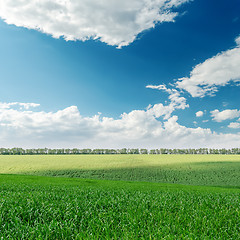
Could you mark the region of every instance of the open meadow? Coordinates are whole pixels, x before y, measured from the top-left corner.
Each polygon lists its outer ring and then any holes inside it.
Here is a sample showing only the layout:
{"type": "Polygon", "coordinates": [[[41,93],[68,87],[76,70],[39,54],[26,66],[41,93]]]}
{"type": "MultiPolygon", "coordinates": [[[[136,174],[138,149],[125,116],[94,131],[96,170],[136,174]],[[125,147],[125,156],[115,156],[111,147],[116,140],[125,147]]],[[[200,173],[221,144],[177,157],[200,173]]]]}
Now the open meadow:
{"type": "Polygon", "coordinates": [[[0,156],[0,238],[5,239],[240,239],[240,155],[70,155],[55,156],[43,155],[34,155],[32,156],[0,156]]]}

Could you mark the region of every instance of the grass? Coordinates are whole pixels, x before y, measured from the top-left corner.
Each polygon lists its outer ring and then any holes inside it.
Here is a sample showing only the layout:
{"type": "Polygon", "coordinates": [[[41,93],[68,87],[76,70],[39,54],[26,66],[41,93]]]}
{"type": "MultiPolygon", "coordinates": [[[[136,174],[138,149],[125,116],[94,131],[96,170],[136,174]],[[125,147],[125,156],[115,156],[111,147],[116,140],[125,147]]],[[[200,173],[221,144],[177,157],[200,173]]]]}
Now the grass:
{"type": "Polygon", "coordinates": [[[194,185],[229,186],[240,186],[240,155],[81,155],[73,156],[66,155],[60,156],[38,155],[36,156],[0,156],[0,173],[11,174],[19,174],[49,176],[73,177],[99,179],[115,180],[138,181],[173,183],[194,185]]]}
{"type": "Polygon", "coordinates": [[[73,179],[26,176],[1,175],[0,180],[0,205],[1,209],[0,220],[0,236],[4,239],[239,239],[240,227],[239,189],[231,189],[212,187],[201,187],[151,183],[73,179]]]}
{"type": "Polygon", "coordinates": [[[240,156],[206,155],[166,155],[109,155],[100,156],[92,155],[79,156],[0,156],[0,199],[0,239],[240,239],[240,156]]]}

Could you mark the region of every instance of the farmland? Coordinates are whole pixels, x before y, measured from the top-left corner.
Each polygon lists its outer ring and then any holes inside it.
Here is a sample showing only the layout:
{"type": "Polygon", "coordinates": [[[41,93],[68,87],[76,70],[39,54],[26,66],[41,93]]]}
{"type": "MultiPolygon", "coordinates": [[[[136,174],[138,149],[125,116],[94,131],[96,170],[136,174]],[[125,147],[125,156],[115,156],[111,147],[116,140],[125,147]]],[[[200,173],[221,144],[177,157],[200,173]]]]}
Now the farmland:
{"type": "Polygon", "coordinates": [[[0,174],[22,174],[27,175],[50,176],[75,177],[97,179],[136,181],[160,182],[167,183],[174,183],[192,185],[233,186],[240,186],[240,155],[77,155],[73,156],[67,155],[60,155],[52,156],[46,155],[18,156],[0,156],[0,174]]]}
{"type": "Polygon", "coordinates": [[[1,208],[0,223],[0,236],[4,239],[239,239],[240,231],[240,156],[236,155],[206,155],[189,156],[183,155],[150,155],[120,155],[98,156],[94,155],[80,156],[0,156],[0,204],[1,208]]]}

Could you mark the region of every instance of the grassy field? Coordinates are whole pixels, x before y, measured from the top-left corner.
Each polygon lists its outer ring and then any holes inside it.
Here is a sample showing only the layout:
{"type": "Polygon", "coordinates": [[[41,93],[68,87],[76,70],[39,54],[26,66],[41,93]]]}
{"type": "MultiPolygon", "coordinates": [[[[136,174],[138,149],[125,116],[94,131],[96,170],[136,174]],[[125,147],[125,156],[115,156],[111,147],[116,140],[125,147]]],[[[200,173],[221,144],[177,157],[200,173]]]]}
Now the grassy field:
{"type": "Polygon", "coordinates": [[[115,181],[93,180],[24,176],[1,175],[0,180],[1,191],[0,204],[1,208],[0,223],[0,232],[2,239],[239,239],[240,227],[239,189],[227,189],[216,187],[200,187],[164,184],[115,181]]]}
{"type": "Polygon", "coordinates": [[[131,155],[105,155],[101,156],[91,155],[79,156],[0,156],[0,239],[240,239],[240,156],[202,155],[198,156],[178,155],[131,155]]]}
{"type": "Polygon", "coordinates": [[[0,173],[5,174],[20,174],[44,176],[52,176],[75,177],[97,179],[142,181],[198,185],[225,186],[240,186],[240,155],[69,155],[58,156],[44,155],[36,156],[0,156],[0,173]]]}

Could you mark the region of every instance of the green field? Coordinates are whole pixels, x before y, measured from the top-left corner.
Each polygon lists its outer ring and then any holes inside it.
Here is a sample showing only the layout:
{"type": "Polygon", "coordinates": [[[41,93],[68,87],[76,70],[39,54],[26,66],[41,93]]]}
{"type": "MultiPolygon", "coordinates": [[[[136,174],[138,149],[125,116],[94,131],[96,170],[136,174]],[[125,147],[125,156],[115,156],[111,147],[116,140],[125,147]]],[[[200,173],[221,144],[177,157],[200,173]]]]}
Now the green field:
{"type": "Polygon", "coordinates": [[[104,155],[51,156],[39,155],[37,156],[0,156],[0,239],[7,239],[240,239],[240,156],[236,155],[104,155]]]}
{"type": "Polygon", "coordinates": [[[97,179],[156,182],[169,183],[175,183],[193,185],[228,186],[240,186],[240,155],[63,155],[61,156],[57,155],[53,156],[49,155],[19,156],[13,155],[11,156],[0,156],[0,174],[22,174],[27,175],[50,176],[75,177],[97,179]]]}

